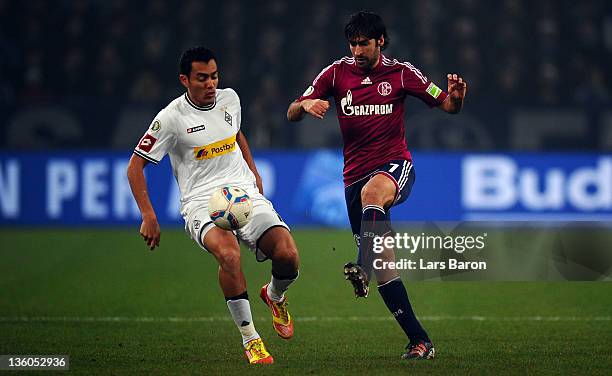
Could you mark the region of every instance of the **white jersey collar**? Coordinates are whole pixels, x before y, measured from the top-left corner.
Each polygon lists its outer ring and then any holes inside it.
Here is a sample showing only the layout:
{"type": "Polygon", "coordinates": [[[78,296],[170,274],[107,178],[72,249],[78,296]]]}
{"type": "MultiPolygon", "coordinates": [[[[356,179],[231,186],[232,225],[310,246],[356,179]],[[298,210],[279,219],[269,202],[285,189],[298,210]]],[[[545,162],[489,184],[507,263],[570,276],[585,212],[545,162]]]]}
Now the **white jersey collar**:
{"type": "Polygon", "coordinates": [[[194,103],[189,97],[188,93],[186,92],[184,95],[185,100],[189,103],[188,104],[195,108],[195,109],[203,111],[207,111],[212,109],[215,107],[216,103],[216,94],[215,96],[215,100],[212,104],[204,106],[199,106],[194,103]]]}

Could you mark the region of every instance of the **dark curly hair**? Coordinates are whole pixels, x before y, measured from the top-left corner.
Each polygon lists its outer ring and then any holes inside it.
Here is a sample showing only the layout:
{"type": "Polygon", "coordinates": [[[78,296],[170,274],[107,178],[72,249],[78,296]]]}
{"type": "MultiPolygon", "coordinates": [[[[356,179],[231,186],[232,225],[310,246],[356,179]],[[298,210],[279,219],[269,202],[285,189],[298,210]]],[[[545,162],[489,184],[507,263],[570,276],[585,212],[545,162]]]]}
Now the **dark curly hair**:
{"type": "Polygon", "coordinates": [[[192,63],[196,61],[208,63],[211,59],[217,61],[215,54],[212,50],[201,46],[196,46],[188,49],[181,54],[179,65],[179,73],[184,75],[189,76],[192,68],[192,63]]]}
{"type": "Polygon", "coordinates": [[[347,40],[351,40],[361,36],[365,37],[368,39],[377,39],[383,36],[384,38],[384,44],[380,47],[383,51],[389,44],[389,38],[387,34],[386,28],[382,19],[380,16],[374,13],[366,11],[359,11],[359,12],[352,14],[349,18],[345,26],[345,36],[347,40]]]}

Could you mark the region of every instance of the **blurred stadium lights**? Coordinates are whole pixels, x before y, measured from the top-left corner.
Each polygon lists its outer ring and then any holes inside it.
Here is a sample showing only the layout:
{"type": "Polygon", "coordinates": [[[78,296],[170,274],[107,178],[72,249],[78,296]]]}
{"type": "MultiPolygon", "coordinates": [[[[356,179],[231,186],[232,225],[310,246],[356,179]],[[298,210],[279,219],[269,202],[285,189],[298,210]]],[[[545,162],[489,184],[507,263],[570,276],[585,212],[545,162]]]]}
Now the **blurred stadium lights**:
{"type": "Polygon", "coordinates": [[[464,115],[457,120],[428,109],[410,98],[406,113],[410,147],[417,149],[487,150],[609,150],[612,144],[611,78],[612,16],[605,12],[605,0],[577,1],[559,8],[554,1],[505,0],[500,3],[473,1],[386,2],[379,5],[350,1],[293,4],[272,0],[255,4],[234,0],[215,6],[216,17],[207,17],[207,23],[196,22],[213,4],[194,0],[182,2],[178,10],[167,0],[150,1],[143,7],[131,2],[81,1],[55,3],[46,1],[0,2],[0,135],[0,147],[7,149],[131,149],[156,112],[181,92],[175,64],[183,47],[201,43],[218,50],[222,76],[221,85],[235,88],[242,96],[245,129],[255,148],[314,148],[342,145],[334,117],[321,124],[314,121],[289,126],[284,118],[287,104],[300,94],[317,73],[332,61],[349,53],[341,31],[347,14],[364,7],[379,12],[386,21],[392,41],[386,55],[410,61],[443,87],[446,72],[461,72],[470,84],[464,115]],[[244,35],[259,36],[255,40],[244,35]]]}

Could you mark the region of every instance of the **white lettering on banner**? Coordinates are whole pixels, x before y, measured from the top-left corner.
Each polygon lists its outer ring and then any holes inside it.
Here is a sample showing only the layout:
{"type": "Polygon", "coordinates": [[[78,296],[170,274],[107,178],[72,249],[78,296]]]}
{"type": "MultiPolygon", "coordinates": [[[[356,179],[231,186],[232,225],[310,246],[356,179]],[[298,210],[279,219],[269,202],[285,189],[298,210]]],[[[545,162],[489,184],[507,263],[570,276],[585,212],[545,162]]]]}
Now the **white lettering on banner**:
{"type": "Polygon", "coordinates": [[[540,192],[538,171],[533,169],[525,169],[522,173],[522,177],[520,180],[520,190],[523,201],[526,208],[534,210],[551,209],[561,209],[563,206],[563,171],[559,169],[553,169],[549,170],[545,177],[544,187],[546,187],[545,191],[540,192]]]}
{"type": "Polygon", "coordinates": [[[126,172],[128,163],[128,160],[121,159],[123,160],[116,160],[113,165],[113,182],[112,180],[113,188],[112,194],[113,200],[113,204],[112,206],[114,215],[118,219],[135,219],[140,218],[140,212],[131,192],[127,178],[126,172]]]}
{"type": "Polygon", "coordinates": [[[108,172],[108,163],[103,160],[88,160],[83,163],[83,168],[82,195],[81,199],[83,216],[88,219],[103,219],[108,216],[108,208],[103,196],[108,195],[109,188],[108,181],[106,176],[108,172]]]}
{"type": "Polygon", "coordinates": [[[3,218],[15,218],[19,216],[20,210],[20,165],[18,161],[14,160],[7,160],[4,165],[0,164],[0,211],[3,218]]]}
{"type": "Polygon", "coordinates": [[[612,159],[608,158],[600,158],[596,168],[581,168],[576,170],[568,182],[568,196],[570,201],[576,206],[585,210],[612,209],[612,159]],[[591,194],[589,187],[594,188],[595,192],[591,194]]]}
{"type": "Polygon", "coordinates": [[[505,209],[514,205],[516,198],[516,194],[513,188],[513,179],[516,172],[516,167],[511,159],[506,157],[489,157],[480,156],[476,157],[468,157],[464,158],[462,166],[462,200],[464,205],[469,209],[505,209]]]}
{"type": "Polygon", "coordinates": [[[47,216],[54,219],[61,217],[63,211],[62,206],[64,201],[75,196],[77,192],[77,168],[76,163],[68,160],[52,160],[47,165],[47,184],[46,207],[47,216]]]}
{"type": "MultiPolygon", "coordinates": [[[[47,195],[46,205],[48,218],[59,219],[64,215],[64,205],[71,200],[78,200],[80,206],[76,215],[85,219],[99,220],[128,219],[140,219],[140,213],[133,197],[127,180],[126,171],[128,159],[120,159],[110,161],[103,159],[89,159],[79,162],[58,159],[47,162],[47,195]],[[79,176],[79,164],[81,173],[79,176]]],[[[178,204],[178,195],[174,207],[174,212],[177,212],[178,204]]],[[[171,218],[178,217],[175,213],[171,218]]]]}
{"type": "Polygon", "coordinates": [[[519,203],[529,210],[559,210],[568,204],[581,211],[608,210],[612,209],[612,158],[604,157],[597,159],[596,167],[582,167],[570,172],[563,171],[559,168],[553,168],[543,171],[539,171],[533,168],[520,168],[514,160],[508,157],[494,156],[471,156],[463,159],[462,201],[467,210],[500,210],[509,209],[519,203]]]}

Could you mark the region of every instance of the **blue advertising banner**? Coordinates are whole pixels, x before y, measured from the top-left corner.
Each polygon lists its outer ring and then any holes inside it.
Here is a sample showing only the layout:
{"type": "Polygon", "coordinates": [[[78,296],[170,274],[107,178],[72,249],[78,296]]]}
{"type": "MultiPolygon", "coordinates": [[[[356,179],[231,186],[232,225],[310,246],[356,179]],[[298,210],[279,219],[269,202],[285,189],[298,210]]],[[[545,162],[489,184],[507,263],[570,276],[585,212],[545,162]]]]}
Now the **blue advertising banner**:
{"type": "MultiPolygon", "coordinates": [[[[508,221],[612,221],[612,155],[592,154],[541,154],[537,153],[483,154],[414,152],[416,180],[411,196],[405,203],[392,209],[393,220],[419,221],[428,220],[458,221],[463,220],[508,221]]],[[[2,153],[0,157],[0,225],[133,225],[139,222],[140,216],[130,191],[126,176],[126,168],[131,152],[2,153]]],[[[265,194],[274,204],[277,210],[290,225],[348,227],[342,179],[342,154],[337,149],[296,152],[278,151],[254,152],[256,163],[264,181],[265,194]]],[[[146,170],[151,199],[161,224],[183,225],[178,210],[179,191],[170,168],[169,159],[165,158],[159,166],[149,165],[146,170]]]]}

